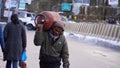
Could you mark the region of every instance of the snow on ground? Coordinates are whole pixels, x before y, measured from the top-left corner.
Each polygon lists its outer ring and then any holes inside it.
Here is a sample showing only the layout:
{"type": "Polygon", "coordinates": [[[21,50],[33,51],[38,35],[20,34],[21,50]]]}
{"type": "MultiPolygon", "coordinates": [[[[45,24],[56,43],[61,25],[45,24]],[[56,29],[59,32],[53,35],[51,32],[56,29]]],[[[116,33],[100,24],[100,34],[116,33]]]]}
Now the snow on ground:
{"type": "Polygon", "coordinates": [[[102,38],[90,36],[86,36],[78,34],[72,33],[64,32],[64,34],[66,37],[69,36],[73,38],[75,38],[81,41],[81,40],[88,43],[94,43],[94,44],[106,46],[110,48],[114,48],[118,50],[120,50],[120,41],[107,40],[102,38]]]}

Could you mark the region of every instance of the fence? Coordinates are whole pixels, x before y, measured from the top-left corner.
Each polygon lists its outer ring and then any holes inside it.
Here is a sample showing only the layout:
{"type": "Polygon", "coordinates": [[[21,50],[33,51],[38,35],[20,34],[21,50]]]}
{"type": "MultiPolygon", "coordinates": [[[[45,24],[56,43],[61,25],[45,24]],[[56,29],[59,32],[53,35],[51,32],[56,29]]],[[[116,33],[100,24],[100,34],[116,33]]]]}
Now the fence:
{"type": "Polygon", "coordinates": [[[65,26],[65,31],[67,32],[71,32],[84,35],[87,36],[92,36],[102,38],[108,40],[120,41],[120,26],[116,25],[109,24],[99,23],[66,23],[65,26]]]}

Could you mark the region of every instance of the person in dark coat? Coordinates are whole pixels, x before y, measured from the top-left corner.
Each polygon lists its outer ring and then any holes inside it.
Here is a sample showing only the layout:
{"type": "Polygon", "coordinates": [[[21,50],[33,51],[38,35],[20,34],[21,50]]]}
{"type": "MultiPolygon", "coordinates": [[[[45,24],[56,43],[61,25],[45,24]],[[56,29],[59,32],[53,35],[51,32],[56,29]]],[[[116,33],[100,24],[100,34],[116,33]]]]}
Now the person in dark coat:
{"type": "Polygon", "coordinates": [[[64,30],[64,26],[63,22],[59,21],[57,21],[52,27],[49,31],[42,31],[42,24],[39,26],[35,34],[34,39],[34,44],[37,46],[41,46],[39,58],[40,59],[40,63],[38,64],[40,64],[40,68],[60,68],[61,63],[61,59],[63,63],[63,68],[69,68],[69,54],[67,42],[64,35],[63,34],[64,30]]]}
{"type": "Polygon", "coordinates": [[[116,24],[116,22],[115,18],[111,17],[109,18],[108,19],[108,23],[111,24],[116,24]]]}
{"type": "Polygon", "coordinates": [[[3,53],[4,51],[5,46],[4,43],[4,38],[2,28],[0,25],[0,43],[2,51],[3,53]]]}
{"type": "Polygon", "coordinates": [[[20,58],[22,51],[26,50],[26,32],[24,26],[24,25],[19,22],[17,14],[13,14],[11,17],[11,22],[7,24],[6,25],[4,29],[4,33],[5,47],[4,60],[7,60],[6,64],[6,68],[11,68],[11,64],[13,64],[12,68],[13,67],[14,68],[18,68],[18,62],[20,58]]]}

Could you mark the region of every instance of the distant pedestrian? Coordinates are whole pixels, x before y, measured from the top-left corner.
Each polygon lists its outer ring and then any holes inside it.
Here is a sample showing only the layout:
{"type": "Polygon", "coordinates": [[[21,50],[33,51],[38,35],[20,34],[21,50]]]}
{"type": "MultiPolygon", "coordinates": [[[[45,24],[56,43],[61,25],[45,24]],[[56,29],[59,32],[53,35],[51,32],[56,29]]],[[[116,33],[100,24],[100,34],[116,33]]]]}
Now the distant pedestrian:
{"type": "Polygon", "coordinates": [[[3,53],[4,51],[5,46],[4,43],[4,38],[2,28],[0,25],[0,43],[2,51],[3,53]]]}
{"type": "Polygon", "coordinates": [[[109,18],[108,19],[108,23],[111,24],[116,24],[116,20],[112,17],[111,17],[109,18]]]}
{"type": "Polygon", "coordinates": [[[22,53],[22,51],[26,50],[26,32],[24,26],[24,25],[19,22],[17,14],[13,14],[11,17],[11,22],[7,24],[6,25],[4,29],[4,33],[5,47],[4,60],[7,60],[6,64],[6,68],[11,68],[11,67],[11,63],[13,66],[12,67],[14,68],[18,68],[18,62],[22,53]]]}
{"type": "Polygon", "coordinates": [[[69,68],[69,59],[68,61],[69,57],[69,54],[67,42],[64,35],[63,34],[64,30],[64,26],[63,21],[61,24],[61,21],[57,21],[52,27],[49,31],[43,31],[42,26],[44,25],[42,24],[41,23],[37,30],[34,37],[34,44],[37,46],[41,46],[39,58],[40,59],[40,63],[38,64],[40,64],[40,68],[60,68],[61,63],[61,59],[63,63],[63,68],[69,68]]]}

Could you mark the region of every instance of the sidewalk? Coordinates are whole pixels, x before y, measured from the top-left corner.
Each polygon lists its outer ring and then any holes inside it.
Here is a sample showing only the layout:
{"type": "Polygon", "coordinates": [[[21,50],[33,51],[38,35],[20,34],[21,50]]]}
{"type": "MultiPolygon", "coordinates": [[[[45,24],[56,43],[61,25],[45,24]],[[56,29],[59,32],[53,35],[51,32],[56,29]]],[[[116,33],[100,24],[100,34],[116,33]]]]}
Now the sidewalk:
{"type": "Polygon", "coordinates": [[[3,61],[3,56],[0,48],[0,68],[5,68],[5,63],[7,63],[3,61]]]}

